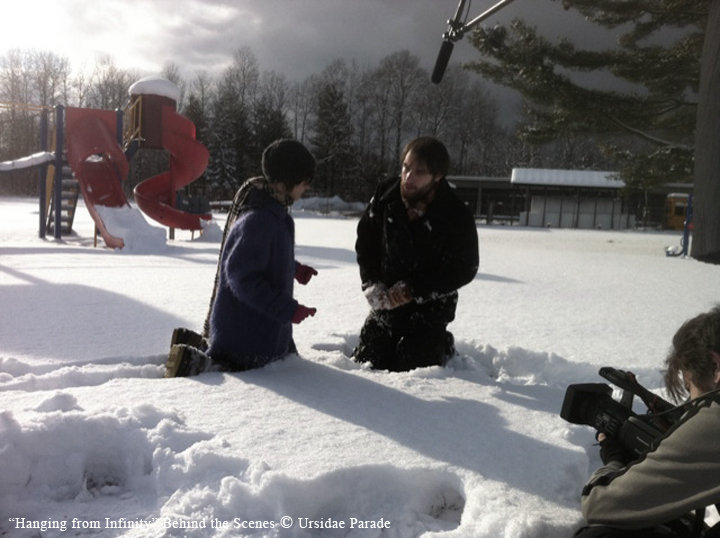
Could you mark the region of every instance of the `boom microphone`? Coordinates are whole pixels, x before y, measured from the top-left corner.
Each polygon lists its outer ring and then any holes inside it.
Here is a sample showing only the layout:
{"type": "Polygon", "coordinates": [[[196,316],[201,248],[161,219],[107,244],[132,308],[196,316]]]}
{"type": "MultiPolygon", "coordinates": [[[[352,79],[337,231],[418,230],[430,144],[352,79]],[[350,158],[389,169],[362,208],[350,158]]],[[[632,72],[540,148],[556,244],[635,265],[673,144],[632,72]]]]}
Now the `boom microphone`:
{"type": "Polygon", "coordinates": [[[502,8],[509,4],[514,0],[500,0],[493,6],[469,22],[465,23],[462,20],[465,4],[467,0],[459,0],[458,6],[453,19],[448,20],[448,30],[442,35],[443,41],[431,77],[431,81],[436,84],[440,82],[447,66],[454,46],[453,42],[461,39],[464,33],[502,8]]]}
{"type": "Polygon", "coordinates": [[[431,77],[432,83],[437,84],[441,81],[447,66],[455,44],[450,40],[443,40],[439,52],[431,77]]]}

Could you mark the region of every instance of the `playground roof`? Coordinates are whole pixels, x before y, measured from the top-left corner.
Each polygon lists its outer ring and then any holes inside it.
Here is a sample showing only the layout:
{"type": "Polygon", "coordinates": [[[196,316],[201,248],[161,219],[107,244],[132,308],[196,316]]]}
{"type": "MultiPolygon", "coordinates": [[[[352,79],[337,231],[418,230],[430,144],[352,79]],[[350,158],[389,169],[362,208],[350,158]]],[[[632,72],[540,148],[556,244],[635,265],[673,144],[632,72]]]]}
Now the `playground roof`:
{"type": "Polygon", "coordinates": [[[131,95],[157,95],[162,97],[166,97],[176,102],[180,101],[180,91],[177,85],[170,81],[161,77],[149,76],[139,80],[130,86],[128,93],[131,95]]]}
{"type": "Polygon", "coordinates": [[[557,186],[591,187],[598,188],[609,188],[618,189],[624,187],[624,182],[616,178],[618,173],[607,171],[571,170],[555,169],[513,168],[511,178],[511,183],[518,184],[557,186]]]}

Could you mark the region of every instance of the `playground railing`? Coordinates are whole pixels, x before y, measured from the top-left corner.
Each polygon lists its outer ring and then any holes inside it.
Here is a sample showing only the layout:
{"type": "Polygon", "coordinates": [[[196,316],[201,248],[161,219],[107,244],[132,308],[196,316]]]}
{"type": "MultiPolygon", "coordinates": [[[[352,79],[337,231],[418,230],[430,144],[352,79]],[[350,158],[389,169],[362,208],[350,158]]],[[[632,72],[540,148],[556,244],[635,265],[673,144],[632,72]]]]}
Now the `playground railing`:
{"type": "Polygon", "coordinates": [[[36,112],[41,112],[45,110],[52,110],[53,106],[37,105],[25,103],[5,102],[0,102],[0,108],[11,108],[15,109],[31,111],[36,112]]]}
{"type": "Polygon", "coordinates": [[[125,120],[123,131],[123,147],[127,148],[134,140],[141,140],[142,124],[142,96],[139,96],[127,105],[124,111],[125,120]]]}

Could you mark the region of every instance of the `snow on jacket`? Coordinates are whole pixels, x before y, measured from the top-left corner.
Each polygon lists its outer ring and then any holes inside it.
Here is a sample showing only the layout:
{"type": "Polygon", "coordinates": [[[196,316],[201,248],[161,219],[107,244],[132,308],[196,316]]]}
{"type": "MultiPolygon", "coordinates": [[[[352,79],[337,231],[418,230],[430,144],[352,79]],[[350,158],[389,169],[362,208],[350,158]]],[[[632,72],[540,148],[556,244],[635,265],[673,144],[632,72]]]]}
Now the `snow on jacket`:
{"type": "Polygon", "coordinates": [[[215,359],[229,362],[232,367],[239,369],[261,366],[294,350],[291,318],[298,304],[293,298],[293,288],[296,263],[294,259],[294,223],[287,211],[279,202],[263,190],[253,189],[248,195],[246,205],[229,231],[221,254],[219,281],[210,316],[209,355],[215,359]]]}
{"type": "Polygon", "coordinates": [[[446,307],[428,309],[441,315],[446,323],[453,319],[457,297],[457,289],[470,282],[476,275],[479,264],[477,229],[473,215],[457,196],[444,178],[440,180],[435,196],[423,216],[411,222],[400,194],[400,180],[396,178],[381,182],[374,196],[358,224],[356,250],[363,289],[378,282],[389,288],[398,281],[405,281],[409,286],[417,304],[443,303],[446,307]]]}
{"type": "Polygon", "coordinates": [[[599,524],[628,529],[638,529],[662,524],[677,518],[693,510],[707,507],[720,501],[720,393],[714,392],[696,399],[691,408],[678,423],[660,442],[656,449],[649,452],[641,459],[625,467],[613,461],[595,472],[583,491],[582,502],[583,515],[589,524],[599,524]]]}

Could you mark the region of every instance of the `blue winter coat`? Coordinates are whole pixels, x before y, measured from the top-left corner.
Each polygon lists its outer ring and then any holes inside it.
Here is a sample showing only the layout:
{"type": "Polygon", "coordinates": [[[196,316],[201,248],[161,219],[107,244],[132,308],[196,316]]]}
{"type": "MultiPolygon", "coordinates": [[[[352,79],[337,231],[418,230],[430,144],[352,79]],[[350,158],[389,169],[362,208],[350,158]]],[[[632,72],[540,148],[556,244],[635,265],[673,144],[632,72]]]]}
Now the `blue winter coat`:
{"type": "Polygon", "coordinates": [[[246,205],[229,232],[221,254],[219,283],[216,297],[211,309],[208,355],[234,370],[241,370],[262,366],[295,350],[292,335],[292,316],[299,304],[293,298],[293,289],[295,269],[294,250],[294,221],[284,207],[266,192],[256,189],[249,193],[246,205]]]}

